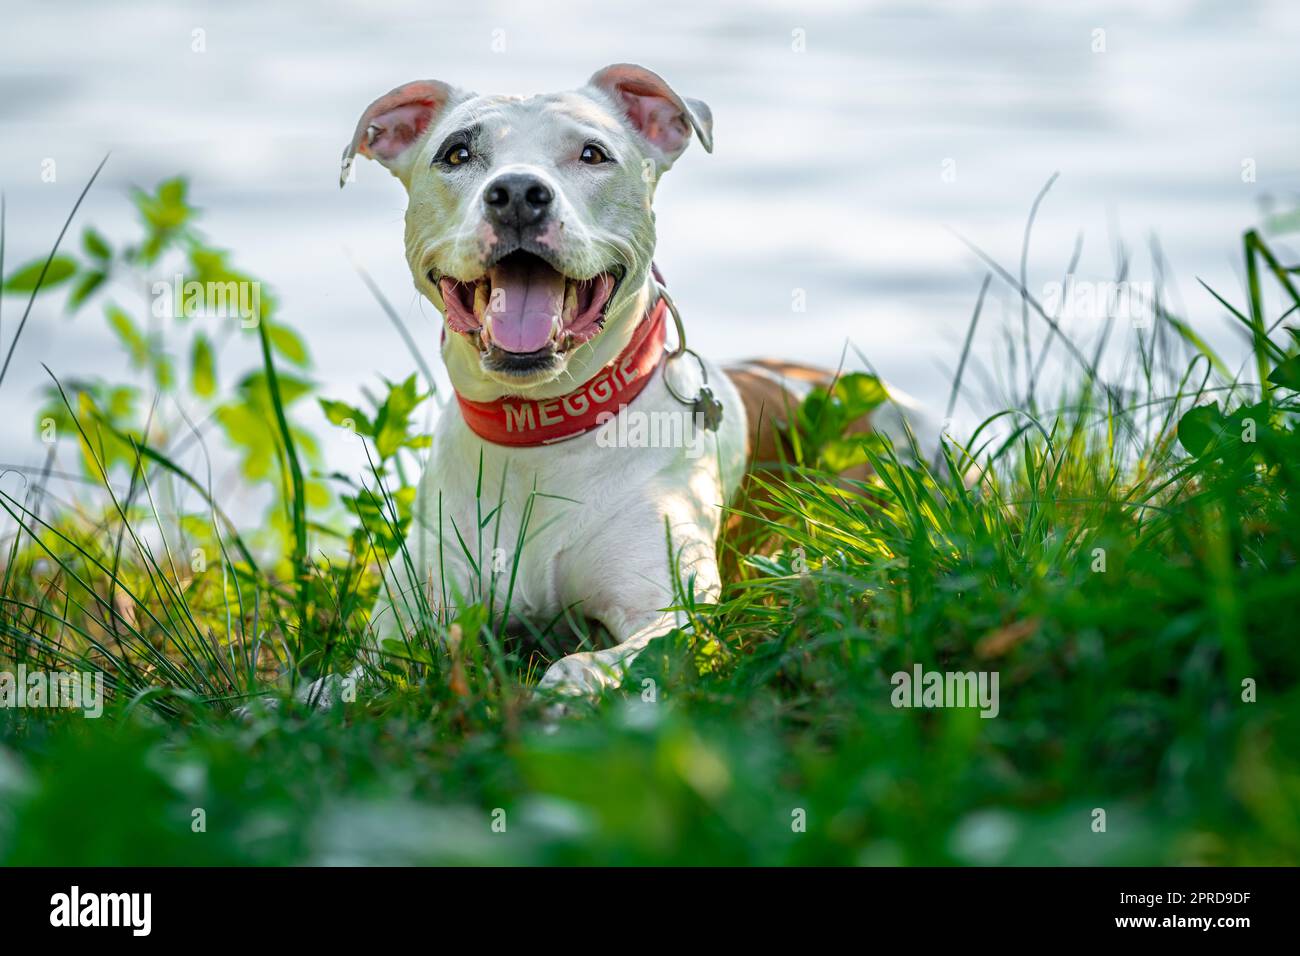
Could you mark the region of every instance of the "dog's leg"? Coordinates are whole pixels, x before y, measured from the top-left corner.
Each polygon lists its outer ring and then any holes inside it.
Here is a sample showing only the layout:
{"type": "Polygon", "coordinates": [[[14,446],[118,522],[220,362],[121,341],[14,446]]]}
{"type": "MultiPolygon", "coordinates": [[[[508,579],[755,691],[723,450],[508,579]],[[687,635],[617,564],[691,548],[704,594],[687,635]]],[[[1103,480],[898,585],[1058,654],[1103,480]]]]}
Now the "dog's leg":
{"type": "Polygon", "coordinates": [[[434,627],[434,621],[445,608],[443,601],[444,570],[448,577],[446,584],[448,604],[456,600],[455,587],[469,578],[464,561],[440,548],[433,529],[437,528],[427,503],[430,495],[427,491],[418,506],[417,515],[403,548],[389,558],[379,593],[353,665],[346,673],[329,673],[298,688],[296,696],[299,700],[324,709],[355,699],[368,672],[373,673],[381,667],[386,643],[414,640],[434,627]]]}
{"type": "MultiPolygon", "coordinates": [[[[670,560],[667,542],[661,536],[659,545],[647,544],[633,560],[625,553],[602,554],[599,547],[590,555],[592,567],[621,567],[619,574],[606,585],[600,585],[583,606],[589,614],[604,625],[619,642],[609,649],[571,654],[551,664],[539,684],[537,690],[567,696],[595,696],[607,688],[620,686],[632,661],[653,640],[687,624],[685,613],[666,609],[681,603],[681,590],[692,586],[696,602],[716,602],[721,590],[714,539],[717,517],[698,514],[698,504],[678,501],[692,513],[683,519],[683,511],[676,512],[680,520],[672,527],[672,555],[670,560]],[[681,589],[672,586],[673,574],[679,575],[681,589]],[[657,551],[662,558],[650,557],[657,551]]],[[[658,528],[663,529],[664,512],[674,513],[673,507],[666,507],[658,515],[658,528]]],[[[622,537],[615,532],[603,540],[616,542],[622,537]]]]}
{"type": "Polygon", "coordinates": [[[678,614],[671,612],[656,612],[649,616],[636,616],[645,623],[624,632],[627,636],[615,647],[599,651],[581,652],[565,656],[550,666],[539,683],[538,690],[565,696],[597,696],[607,688],[620,686],[628,668],[639,653],[654,639],[668,633],[682,624],[678,614]]]}

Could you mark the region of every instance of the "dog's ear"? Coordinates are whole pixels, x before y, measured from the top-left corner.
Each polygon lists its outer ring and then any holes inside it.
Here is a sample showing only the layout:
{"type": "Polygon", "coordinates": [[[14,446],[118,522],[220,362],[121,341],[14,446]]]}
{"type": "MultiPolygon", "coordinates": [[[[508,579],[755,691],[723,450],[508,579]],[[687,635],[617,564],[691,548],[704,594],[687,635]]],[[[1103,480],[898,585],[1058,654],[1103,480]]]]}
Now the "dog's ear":
{"type": "Polygon", "coordinates": [[[614,64],[597,71],[588,81],[590,85],[604,92],[625,110],[628,121],[658,153],[664,168],[669,167],[686,148],[693,130],[707,152],[712,152],[712,116],[709,107],[701,101],[681,97],[656,73],[635,64],[614,64]]]}
{"type": "Polygon", "coordinates": [[[409,166],[415,152],[413,148],[426,132],[433,120],[458,94],[454,88],[440,81],[425,80],[408,82],[373,101],[362,114],[350,142],[343,153],[340,177],[341,188],[347,181],[357,153],[379,161],[404,183],[408,182],[409,166]]]}

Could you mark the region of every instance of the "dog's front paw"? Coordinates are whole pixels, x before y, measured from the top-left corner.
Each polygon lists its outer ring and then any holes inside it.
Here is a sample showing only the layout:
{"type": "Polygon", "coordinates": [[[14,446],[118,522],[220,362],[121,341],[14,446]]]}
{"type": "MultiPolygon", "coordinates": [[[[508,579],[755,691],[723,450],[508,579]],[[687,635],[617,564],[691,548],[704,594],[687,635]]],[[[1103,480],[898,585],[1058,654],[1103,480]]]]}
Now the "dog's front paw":
{"type": "Polygon", "coordinates": [[[599,652],[583,652],[569,655],[557,661],[548,668],[538,685],[537,691],[561,696],[582,697],[598,697],[605,689],[621,686],[625,667],[621,661],[602,658],[599,652]]]}
{"type": "Polygon", "coordinates": [[[354,672],[346,675],[328,674],[306,685],[299,686],[295,695],[298,701],[321,710],[329,710],[341,702],[353,702],[356,698],[357,674],[354,672]]]}

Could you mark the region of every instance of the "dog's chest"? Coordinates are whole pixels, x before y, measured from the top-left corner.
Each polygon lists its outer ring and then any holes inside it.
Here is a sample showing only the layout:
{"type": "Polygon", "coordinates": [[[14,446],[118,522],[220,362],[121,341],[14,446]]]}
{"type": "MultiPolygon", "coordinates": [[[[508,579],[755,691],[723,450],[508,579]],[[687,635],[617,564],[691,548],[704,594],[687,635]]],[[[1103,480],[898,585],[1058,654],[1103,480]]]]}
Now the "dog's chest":
{"type": "MultiPolygon", "coordinates": [[[[700,429],[689,408],[671,397],[658,376],[623,414],[603,428],[551,445],[508,447],[484,441],[470,430],[454,405],[438,421],[431,457],[420,485],[416,529],[422,554],[442,556],[429,560],[436,577],[449,578],[461,592],[481,597],[492,592],[501,606],[508,593],[512,616],[554,615],[595,590],[617,590],[621,579],[646,574],[646,567],[664,562],[667,550],[663,521],[688,511],[712,541],[719,530],[723,506],[739,482],[744,462],[744,409],[720,372],[711,370],[710,381],[718,380],[724,416],[717,431],[700,429]]],[[[692,387],[688,375],[681,387],[692,387]]]]}

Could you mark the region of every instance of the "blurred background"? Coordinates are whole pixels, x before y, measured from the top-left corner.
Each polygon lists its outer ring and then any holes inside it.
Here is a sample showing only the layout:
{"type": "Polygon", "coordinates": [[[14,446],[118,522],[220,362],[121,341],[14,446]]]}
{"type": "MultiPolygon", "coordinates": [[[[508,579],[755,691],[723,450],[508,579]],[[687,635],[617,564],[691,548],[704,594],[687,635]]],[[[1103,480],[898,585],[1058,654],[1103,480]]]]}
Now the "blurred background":
{"type": "MultiPolygon", "coordinates": [[[[1079,278],[1110,280],[1127,249],[1134,277],[1149,278],[1153,235],[1169,263],[1171,304],[1230,357],[1246,350],[1198,279],[1240,302],[1240,232],[1294,210],[1300,189],[1295,91],[1300,88],[1300,48],[1300,6],[1278,2],[1053,5],[1009,2],[811,3],[726,2],[620,5],[480,3],[85,3],[8,3],[0,49],[0,184],[7,202],[6,270],[48,251],[85,181],[108,150],[112,156],[69,232],[70,247],[90,222],[114,239],[138,231],[126,190],[184,173],[205,234],[275,293],[282,319],[303,332],[323,391],[351,401],[363,387],[410,374],[415,362],[355,271],[365,268],[398,310],[430,364],[437,368],[437,314],[415,294],[402,254],[403,189],[379,165],[363,163],[346,191],[337,187],[339,155],[361,111],[373,97],[408,79],[437,78],[483,92],[536,92],[575,87],[606,62],[634,61],[660,72],[680,93],[708,101],[715,115],[715,154],[693,147],[664,180],[658,198],[659,264],[686,316],[693,346],[721,360],[770,355],[836,365],[849,341],[882,376],[941,412],[986,266],[956,236],[964,236],[1016,274],[1030,205],[1052,173],[1061,173],[1038,213],[1028,251],[1029,289],[1060,280],[1079,241],[1079,278]]],[[[34,467],[46,458],[35,424],[44,363],[59,377],[126,377],[126,357],[94,309],[70,319],[58,294],[40,297],[0,392],[0,465],[34,467]]],[[[1004,328],[1021,323],[1018,298],[995,279],[975,345],[981,366],[996,367],[1004,328]]],[[[354,474],[365,467],[360,445],[339,429],[322,429],[325,456],[336,470],[354,474]]],[[[976,422],[995,383],[972,371],[956,419],[976,422]]],[[[7,351],[26,297],[4,297],[0,349],[7,351]]]]}

